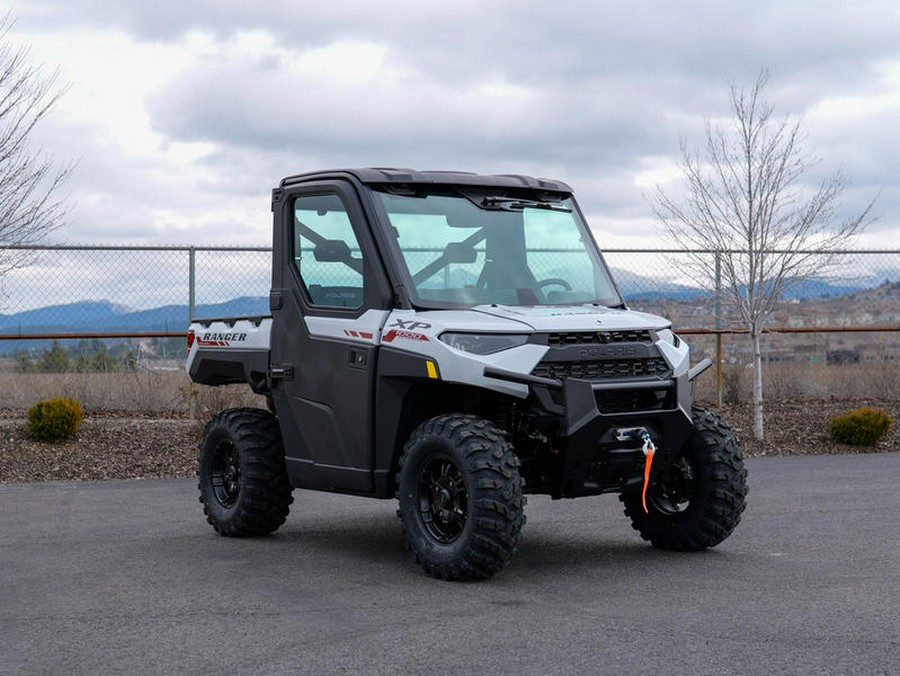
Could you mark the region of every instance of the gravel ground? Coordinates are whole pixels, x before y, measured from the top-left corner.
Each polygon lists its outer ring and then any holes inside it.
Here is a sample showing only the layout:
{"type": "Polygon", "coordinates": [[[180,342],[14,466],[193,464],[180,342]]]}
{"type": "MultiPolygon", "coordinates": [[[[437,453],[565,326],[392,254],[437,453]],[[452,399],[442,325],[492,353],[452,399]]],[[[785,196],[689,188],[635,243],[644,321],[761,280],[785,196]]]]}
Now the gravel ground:
{"type": "Polygon", "coordinates": [[[193,476],[196,472],[197,446],[202,430],[201,423],[185,419],[124,416],[110,413],[87,415],[74,439],[61,442],[49,442],[32,439],[27,431],[24,412],[4,411],[0,413],[0,482],[28,482],[37,481],[172,478],[193,476]]]}
{"type": "Polygon", "coordinates": [[[827,400],[798,400],[765,402],[765,440],[760,442],[753,439],[753,418],[751,403],[726,404],[720,412],[725,421],[729,423],[740,440],[746,457],[765,456],[895,452],[900,451],[900,400],[848,400],[831,399],[827,400]],[[884,409],[894,422],[887,434],[875,447],[852,446],[835,442],[830,438],[829,425],[831,417],[863,406],[884,409]]]}
{"type": "MultiPolygon", "coordinates": [[[[202,430],[200,422],[185,419],[140,417],[109,413],[88,414],[75,439],[64,442],[41,442],[30,438],[25,427],[25,411],[0,411],[0,483],[63,480],[139,479],[188,477],[196,474],[197,446],[202,430]]],[[[766,402],[766,442],[756,442],[753,438],[752,410],[750,404],[727,404],[720,413],[741,439],[745,456],[823,454],[900,451],[900,401],[852,400],[795,401],[766,402]],[[828,437],[828,423],[832,415],[864,405],[884,408],[896,422],[888,434],[875,448],[855,447],[835,443],[828,437]]]]}

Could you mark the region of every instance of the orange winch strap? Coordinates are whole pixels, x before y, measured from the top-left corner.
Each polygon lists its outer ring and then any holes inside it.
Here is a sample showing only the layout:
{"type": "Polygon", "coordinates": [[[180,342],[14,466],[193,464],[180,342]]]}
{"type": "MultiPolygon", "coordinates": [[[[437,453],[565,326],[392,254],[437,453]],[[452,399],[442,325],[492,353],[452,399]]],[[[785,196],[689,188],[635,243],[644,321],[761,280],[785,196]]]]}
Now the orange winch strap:
{"type": "Polygon", "coordinates": [[[644,433],[643,437],[644,441],[643,450],[645,457],[644,477],[642,493],[642,503],[645,513],[649,514],[649,510],[647,506],[646,497],[648,488],[650,481],[651,468],[655,452],[655,448],[648,434],[644,433]]]}

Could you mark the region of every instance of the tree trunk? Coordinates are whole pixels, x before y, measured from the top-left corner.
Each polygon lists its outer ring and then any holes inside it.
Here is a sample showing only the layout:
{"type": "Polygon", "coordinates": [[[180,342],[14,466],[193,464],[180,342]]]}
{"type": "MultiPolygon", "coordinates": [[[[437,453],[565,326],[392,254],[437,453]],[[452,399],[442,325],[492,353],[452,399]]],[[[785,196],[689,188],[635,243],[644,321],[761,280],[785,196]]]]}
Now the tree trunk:
{"type": "Polygon", "coordinates": [[[760,335],[758,327],[753,325],[750,330],[753,349],[753,393],[754,415],[754,435],[756,440],[762,440],[764,436],[763,399],[762,370],[760,335]]]}

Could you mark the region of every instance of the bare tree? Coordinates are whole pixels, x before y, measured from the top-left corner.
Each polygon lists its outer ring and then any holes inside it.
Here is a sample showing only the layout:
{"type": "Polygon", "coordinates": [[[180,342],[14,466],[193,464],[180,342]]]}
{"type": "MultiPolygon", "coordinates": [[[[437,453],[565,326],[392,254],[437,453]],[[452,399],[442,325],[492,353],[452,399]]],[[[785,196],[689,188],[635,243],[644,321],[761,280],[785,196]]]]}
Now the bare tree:
{"type": "Polygon", "coordinates": [[[31,144],[34,129],[65,93],[68,87],[58,85],[58,71],[45,77],[39,67],[28,64],[28,48],[13,46],[8,36],[13,23],[9,13],[0,18],[0,276],[28,261],[28,252],[14,247],[41,243],[48,233],[62,225],[67,211],[65,203],[59,196],[59,189],[71,173],[72,164],[56,167],[53,158],[31,144]]]}
{"type": "Polygon", "coordinates": [[[848,185],[845,177],[839,170],[812,187],[805,178],[818,161],[803,151],[800,123],[789,118],[775,119],[772,105],[761,99],[769,77],[764,69],[751,87],[730,86],[731,125],[706,124],[706,150],[703,158],[681,141],[681,168],[687,183],[685,193],[674,198],[657,185],[655,196],[655,212],[670,236],[686,251],[706,250],[714,255],[689,253],[685,267],[689,275],[706,289],[713,289],[718,259],[724,301],[734,309],[738,322],[748,330],[753,350],[754,435],[758,440],[764,437],[762,370],[760,334],[776,303],[793,284],[820,276],[838,261],[838,250],[870,222],[874,199],[857,215],[845,220],[837,219],[838,202],[848,185]]]}

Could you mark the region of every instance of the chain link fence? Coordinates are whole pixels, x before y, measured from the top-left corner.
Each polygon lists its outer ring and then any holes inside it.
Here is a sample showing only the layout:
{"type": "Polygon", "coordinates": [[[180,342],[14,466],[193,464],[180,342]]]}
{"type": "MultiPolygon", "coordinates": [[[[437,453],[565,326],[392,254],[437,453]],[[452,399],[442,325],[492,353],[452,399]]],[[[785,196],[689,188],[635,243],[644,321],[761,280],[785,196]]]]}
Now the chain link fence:
{"type": "MultiPolygon", "coordinates": [[[[0,334],[124,331],[183,331],[191,316],[220,316],[267,313],[271,273],[271,252],[269,248],[47,246],[30,248],[27,264],[0,277],[0,334]]],[[[846,251],[830,277],[807,281],[785,300],[783,311],[776,319],[781,325],[814,326],[896,323],[900,314],[900,301],[886,293],[880,300],[876,288],[884,290],[900,283],[900,250],[846,251]],[[861,300],[853,304],[854,292],[861,300]]],[[[715,294],[702,291],[681,273],[685,254],[674,250],[611,249],[603,253],[623,294],[631,307],[667,315],[681,328],[712,328],[728,326],[727,308],[715,307],[715,294]]],[[[547,269],[566,270],[566,252],[546,252],[547,269]]]]}
{"type": "Polygon", "coordinates": [[[47,246],[32,249],[27,265],[9,272],[0,279],[0,334],[39,333],[184,331],[191,315],[261,314],[268,312],[268,297],[271,275],[271,250],[266,248],[152,247],[47,246]]]}

